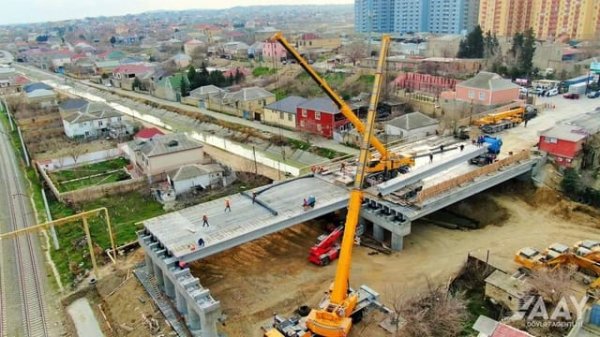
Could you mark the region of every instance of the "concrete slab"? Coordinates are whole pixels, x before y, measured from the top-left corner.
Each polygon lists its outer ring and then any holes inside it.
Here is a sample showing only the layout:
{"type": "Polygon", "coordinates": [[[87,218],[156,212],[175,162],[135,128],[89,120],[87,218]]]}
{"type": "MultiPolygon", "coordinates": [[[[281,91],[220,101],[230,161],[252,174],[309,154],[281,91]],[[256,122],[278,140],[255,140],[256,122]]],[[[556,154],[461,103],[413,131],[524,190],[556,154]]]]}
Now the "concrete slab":
{"type": "Polygon", "coordinates": [[[67,311],[72,318],[75,325],[78,336],[83,337],[105,337],[101,330],[99,324],[86,297],[75,300],[75,301],[67,307],[67,311]]]}
{"type": "Polygon", "coordinates": [[[294,225],[329,213],[347,206],[348,192],[345,187],[338,186],[316,177],[309,177],[272,185],[257,189],[258,194],[257,199],[277,212],[277,216],[257,203],[253,204],[251,198],[238,194],[223,198],[144,221],[144,228],[159,241],[170,254],[182,261],[189,262],[208,256],[294,225]],[[301,203],[310,195],[314,195],[317,201],[315,208],[304,210],[301,203]],[[202,227],[202,215],[208,216],[209,227],[202,227]],[[225,198],[230,200],[231,212],[225,212],[225,198]],[[204,241],[203,247],[199,243],[199,238],[204,241]]]}

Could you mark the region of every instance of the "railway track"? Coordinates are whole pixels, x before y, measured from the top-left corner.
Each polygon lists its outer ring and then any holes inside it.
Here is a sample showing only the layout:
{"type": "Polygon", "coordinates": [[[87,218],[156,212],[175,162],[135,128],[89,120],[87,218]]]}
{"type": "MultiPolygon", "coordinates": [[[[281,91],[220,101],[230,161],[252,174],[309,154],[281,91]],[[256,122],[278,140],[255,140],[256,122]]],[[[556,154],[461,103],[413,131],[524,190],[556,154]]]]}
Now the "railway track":
{"type": "MultiPolygon", "coordinates": [[[[0,273],[0,333],[0,337],[8,337],[8,324],[21,324],[20,329],[11,327],[10,331],[16,331],[21,335],[30,337],[49,336],[45,303],[45,295],[41,277],[44,273],[40,264],[37,243],[37,239],[34,234],[17,237],[12,242],[16,273],[16,279],[8,280],[9,275],[4,272],[0,273]],[[4,289],[10,281],[14,282],[13,289],[19,289],[19,294],[15,298],[20,298],[21,320],[8,320],[6,314],[6,306],[17,307],[14,303],[7,303],[4,289]]],[[[18,168],[15,163],[12,149],[8,148],[8,142],[6,137],[0,137],[0,149],[1,153],[0,166],[6,199],[9,224],[8,229],[15,230],[29,226],[31,217],[27,205],[29,201],[20,184],[18,168]]]]}

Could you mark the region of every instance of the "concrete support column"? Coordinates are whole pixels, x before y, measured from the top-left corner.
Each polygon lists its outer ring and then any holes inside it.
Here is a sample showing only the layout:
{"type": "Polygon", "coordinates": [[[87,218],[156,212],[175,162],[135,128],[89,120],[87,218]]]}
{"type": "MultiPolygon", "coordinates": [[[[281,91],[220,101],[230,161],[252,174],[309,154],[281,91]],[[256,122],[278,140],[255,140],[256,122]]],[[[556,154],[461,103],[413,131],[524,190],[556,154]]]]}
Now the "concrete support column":
{"type": "Polygon", "coordinates": [[[154,275],[154,264],[150,255],[146,252],[145,254],[145,258],[146,268],[149,275],[154,275]]]}
{"type": "Polygon", "coordinates": [[[153,264],[154,266],[154,274],[156,278],[158,285],[160,289],[164,289],[164,282],[163,273],[161,269],[157,264],[153,264]]]}
{"type": "Polygon", "coordinates": [[[188,309],[187,322],[189,327],[192,331],[201,329],[200,317],[199,316],[193,309],[190,305],[188,305],[188,309]]]}
{"type": "Polygon", "coordinates": [[[391,246],[392,250],[397,251],[401,251],[403,248],[403,240],[404,236],[397,234],[392,232],[391,237],[391,246]]]}
{"type": "Polygon", "coordinates": [[[177,309],[181,314],[185,316],[187,313],[187,304],[184,296],[181,292],[177,291],[176,292],[176,303],[177,309]]]}
{"type": "Polygon", "coordinates": [[[175,288],[173,283],[168,277],[164,277],[165,292],[168,297],[172,299],[176,298],[175,297],[175,288]]]}
{"type": "Polygon", "coordinates": [[[373,236],[377,241],[382,242],[384,241],[385,235],[384,228],[374,223],[373,226],[373,236]]]}

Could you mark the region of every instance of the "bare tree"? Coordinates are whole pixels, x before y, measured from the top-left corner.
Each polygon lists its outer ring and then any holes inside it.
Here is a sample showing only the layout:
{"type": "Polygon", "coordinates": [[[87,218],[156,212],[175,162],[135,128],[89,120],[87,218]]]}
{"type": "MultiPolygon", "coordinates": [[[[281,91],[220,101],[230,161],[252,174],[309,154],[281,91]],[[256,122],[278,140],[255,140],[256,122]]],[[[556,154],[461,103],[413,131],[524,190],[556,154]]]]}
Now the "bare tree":
{"type": "Polygon", "coordinates": [[[392,289],[389,295],[391,300],[389,304],[393,309],[395,313],[392,317],[392,326],[396,327],[395,337],[452,337],[460,335],[468,315],[463,294],[450,294],[445,287],[434,286],[428,282],[428,287],[427,291],[420,293],[409,298],[396,289],[392,289]]]}
{"type": "Polygon", "coordinates": [[[73,159],[74,165],[74,169],[75,171],[77,167],[77,163],[80,158],[80,156],[88,152],[85,148],[86,147],[81,146],[78,144],[74,144],[67,149],[67,154],[73,159]]]}
{"type": "Polygon", "coordinates": [[[356,63],[367,56],[367,46],[364,42],[360,41],[355,41],[349,45],[344,48],[343,53],[353,64],[353,66],[356,66],[356,63]]]}
{"type": "Polygon", "coordinates": [[[566,267],[562,268],[559,268],[555,270],[539,270],[532,273],[530,280],[530,284],[536,292],[540,294],[545,300],[550,302],[552,305],[556,305],[570,289],[571,285],[571,280],[576,272],[575,267],[566,267]]]}

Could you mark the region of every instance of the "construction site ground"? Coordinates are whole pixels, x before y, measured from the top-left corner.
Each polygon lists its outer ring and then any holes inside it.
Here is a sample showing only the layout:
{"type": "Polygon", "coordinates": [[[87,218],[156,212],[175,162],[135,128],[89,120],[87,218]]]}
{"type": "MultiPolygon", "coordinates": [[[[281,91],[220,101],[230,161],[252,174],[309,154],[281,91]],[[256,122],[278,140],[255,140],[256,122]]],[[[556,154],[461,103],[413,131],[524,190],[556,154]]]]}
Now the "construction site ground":
{"type": "MultiPolygon", "coordinates": [[[[464,214],[481,222],[485,227],[475,230],[449,230],[421,221],[413,224],[411,235],[406,238],[404,250],[391,255],[373,254],[372,249],[355,246],[351,280],[351,286],[366,284],[380,292],[384,303],[387,297],[398,298],[397,289],[412,293],[425,289],[428,280],[435,284],[445,283],[458,272],[469,254],[485,259],[488,251],[490,263],[508,272],[514,272],[518,268],[513,262],[514,252],[527,245],[541,249],[557,241],[570,245],[581,239],[600,239],[599,211],[565,200],[556,192],[546,189],[535,189],[526,183],[513,181],[451,207],[452,211],[464,214]]],[[[220,330],[230,337],[262,337],[260,327],[271,322],[274,313],[289,314],[301,304],[316,305],[329,286],[335,272],[335,264],[321,268],[307,262],[308,251],[322,232],[322,222],[314,221],[274,234],[195,263],[191,267],[193,272],[220,302],[227,318],[220,330]]],[[[114,330],[106,336],[149,336],[141,314],[150,315],[160,320],[162,329],[167,329],[164,321],[137,280],[132,275],[123,283],[134,263],[143,259],[139,250],[120,264],[120,272],[111,272],[98,286],[98,297],[93,304],[99,321],[104,321],[97,309],[97,303],[102,300],[109,321],[114,330]],[[119,326],[123,323],[136,329],[129,332],[119,326]]],[[[360,328],[353,330],[351,336],[386,336],[385,332],[377,326],[377,320],[365,320],[360,328]]]]}

